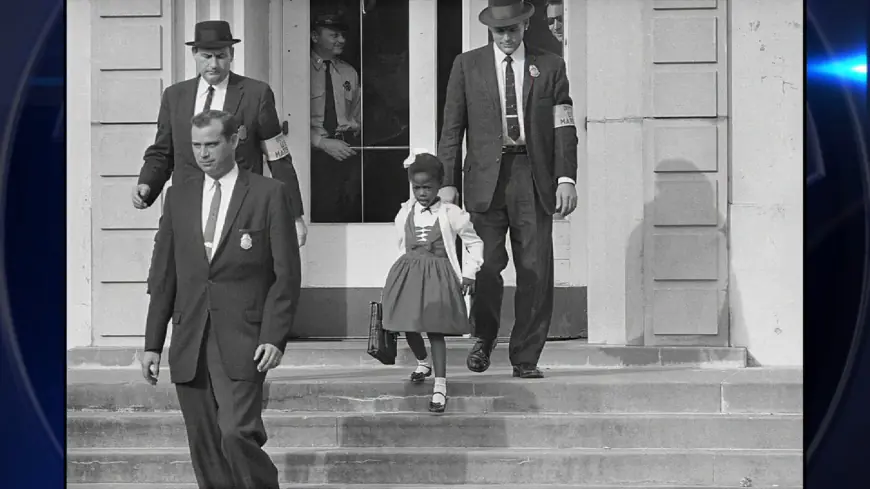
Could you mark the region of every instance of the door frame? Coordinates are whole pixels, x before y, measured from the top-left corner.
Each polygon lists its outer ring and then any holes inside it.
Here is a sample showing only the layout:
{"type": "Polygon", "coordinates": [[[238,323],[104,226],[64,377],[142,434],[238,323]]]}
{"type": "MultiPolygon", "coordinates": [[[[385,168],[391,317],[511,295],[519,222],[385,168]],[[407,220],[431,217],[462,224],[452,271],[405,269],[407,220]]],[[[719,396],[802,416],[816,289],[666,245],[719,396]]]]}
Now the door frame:
{"type": "MultiPolygon", "coordinates": [[[[289,146],[294,149],[293,156],[305,208],[310,209],[311,176],[310,119],[310,98],[299,94],[310,93],[310,77],[308,67],[310,62],[309,39],[312,1],[270,0],[270,33],[272,49],[270,55],[270,83],[275,88],[279,119],[287,121],[289,146]]],[[[307,212],[305,218],[309,231],[307,244],[301,250],[303,277],[303,287],[311,288],[342,287],[382,287],[385,275],[399,251],[385,245],[384,235],[394,234],[393,223],[351,223],[345,224],[311,223],[307,212]]],[[[414,100],[409,113],[410,146],[435,151],[437,140],[437,3],[429,0],[409,0],[409,7],[409,58],[409,73],[414,73],[413,84],[409,75],[409,99],[414,100]]]]}

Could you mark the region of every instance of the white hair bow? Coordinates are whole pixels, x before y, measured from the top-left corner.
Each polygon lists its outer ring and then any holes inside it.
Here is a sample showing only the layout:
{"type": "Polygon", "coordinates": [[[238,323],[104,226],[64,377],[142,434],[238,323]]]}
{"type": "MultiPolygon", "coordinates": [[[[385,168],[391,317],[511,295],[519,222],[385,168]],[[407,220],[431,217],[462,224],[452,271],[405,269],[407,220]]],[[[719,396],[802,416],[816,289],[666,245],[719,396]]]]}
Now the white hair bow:
{"type": "Polygon", "coordinates": [[[403,165],[405,169],[409,168],[413,164],[416,159],[417,155],[429,153],[429,151],[425,149],[417,148],[413,148],[415,149],[411,149],[410,155],[404,160],[403,165]]]}

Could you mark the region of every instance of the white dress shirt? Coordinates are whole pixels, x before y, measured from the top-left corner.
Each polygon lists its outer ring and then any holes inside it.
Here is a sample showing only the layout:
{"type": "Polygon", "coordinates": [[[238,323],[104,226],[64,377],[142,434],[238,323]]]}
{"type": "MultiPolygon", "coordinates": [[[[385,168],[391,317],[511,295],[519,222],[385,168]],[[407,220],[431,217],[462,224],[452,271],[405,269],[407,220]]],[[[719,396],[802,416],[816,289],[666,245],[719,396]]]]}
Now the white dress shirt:
{"type": "Polygon", "coordinates": [[[513,141],[508,135],[508,127],[506,113],[506,81],[505,74],[507,65],[506,54],[498,47],[496,43],[493,43],[495,62],[497,69],[497,76],[502,112],[502,125],[504,146],[525,145],[525,128],[524,113],[523,90],[525,63],[525,47],[524,43],[520,43],[519,47],[510,55],[512,59],[512,70],[514,75],[517,105],[517,112],[519,120],[520,132],[520,136],[517,141],[513,141]]]}
{"type": "MultiPolygon", "coordinates": [[[[215,89],[210,107],[213,110],[223,110],[225,101],[229,77],[229,75],[218,84],[213,86],[215,89]]],[[[201,76],[200,78],[195,99],[194,115],[198,114],[203,111],[208,93],[208,88],[210,85],[201,76]]]]}
{"type": "MultiPolygon", "coordinates": [[[[234,164],[232,169],[218,180],[221,186],[221,197],[216,224],[213,247],[212,249],[216,250],[219,243],[227,214],[229,205],[238,176],[238,166],[234,164]]],[[[202,231],[204,235],[208,219],[209,212],[214,194],[216,181],[206,174],[204,181],[202,207],[202,231]]],[[[209,244],[205,243],[207,249],[209,244]]]]}
{"type": "MultiPolygon", "coordinates": [[[[520,136],[517,141],[513,141],[508,135],[506,111],[505,81],[505,74],[507,63],[505,59],[507,55],[500,49],[496,43],[492,43],[497,69],[497,77],[502,110],[502,120],[503,142],[504,146],[525,145],[526,137],[524,113],[523,92],[526,53],[523,41],[511,55],[512,61],[512,70],[514,75],[517,105],[517,113],[519,118],[520,136]]],[[[563,176],[558,178],[558,183],[569,183],[573,185],[577,182],[572,178],[563,176]]]]}
{"type": "Polygon", "coordinates": [[[441,205],[440,201],[434,204],[430,207],[431,211],[424,208],[419,202],[415,202],[414,207],[414,217],[415,231],[418,241],[425,241],[427,238],[437,220],[437,213],[441,205]]]}

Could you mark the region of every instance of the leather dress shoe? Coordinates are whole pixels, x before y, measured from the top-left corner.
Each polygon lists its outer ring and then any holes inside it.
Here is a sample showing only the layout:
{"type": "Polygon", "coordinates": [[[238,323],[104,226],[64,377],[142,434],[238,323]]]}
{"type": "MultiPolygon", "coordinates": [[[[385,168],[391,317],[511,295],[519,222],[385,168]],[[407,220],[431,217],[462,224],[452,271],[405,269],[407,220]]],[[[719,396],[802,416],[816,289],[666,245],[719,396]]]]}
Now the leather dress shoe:
{"type": "Polygon", "coordinates": [[[490,357],[497,344],[497,339],[491,340],[487,340],[477,339],[468,356],[467,361],[467,368],[473,372],[480,373],[485,372],[490,366],[491,362],[490,357]]]}
{"type": "Polygon", "coordinates": [[[517,377],[525,379],[536,379],[544,377],[543,373],[534,365],[515,365],[513,368],[513,377],[517,377]]]}

